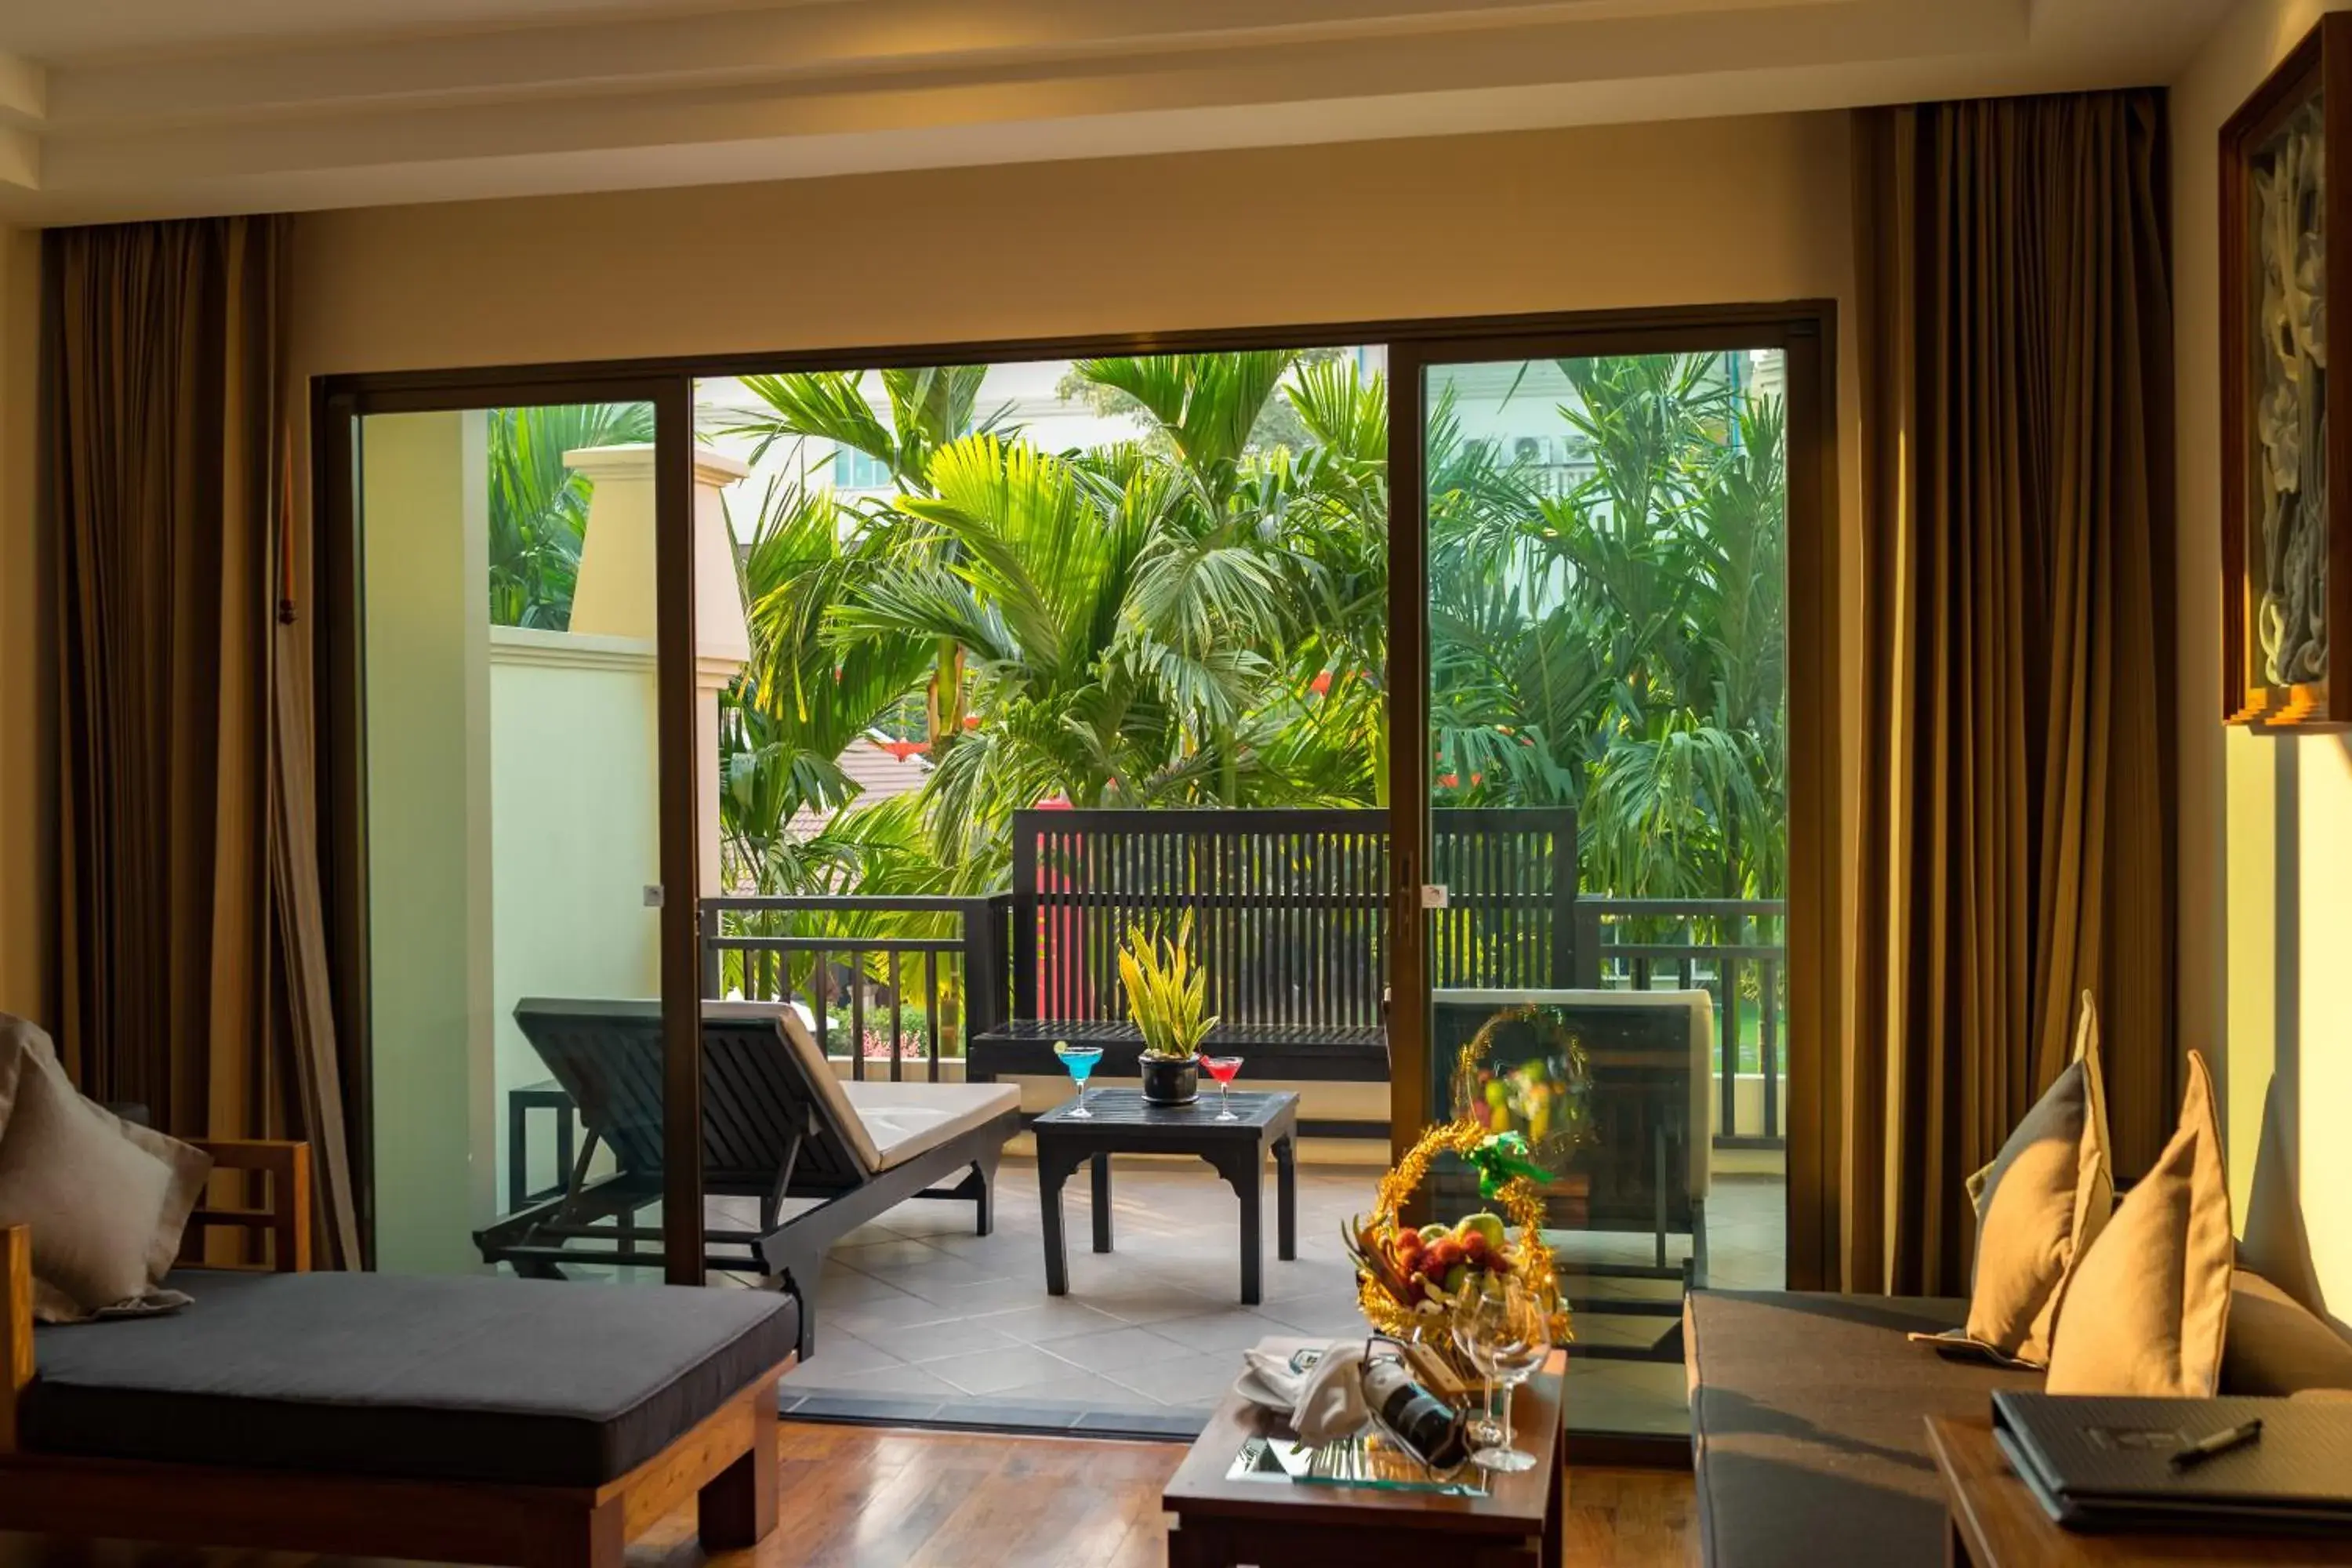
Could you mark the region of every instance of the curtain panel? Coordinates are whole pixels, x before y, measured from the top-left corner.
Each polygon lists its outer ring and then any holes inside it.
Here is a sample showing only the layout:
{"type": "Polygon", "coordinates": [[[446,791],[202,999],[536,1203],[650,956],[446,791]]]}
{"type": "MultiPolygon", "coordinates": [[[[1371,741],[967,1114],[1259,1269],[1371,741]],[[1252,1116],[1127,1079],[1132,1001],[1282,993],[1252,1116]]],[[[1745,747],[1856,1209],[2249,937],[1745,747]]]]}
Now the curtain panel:
{"type": "Polygon", "coordinates": [[[49,460],[43,500],[56,548],[60,693],[60,1044],[69,1068],[94,1099],[144,1104],[154,1125],[181,1136],[299,1136],[312,1141],[323,1258],[355,1261],[356,1236],[331,1015],[326,1008],[308,722],[309,644],[294,622],[287,550],[279,289],[285,224],[273,217],[234,218],[53,230],[46,236],[44,380],[49,460]]]}
{"type": "Polygon", "coordinates": [[[1974,1218],[1962,1189],[2067,1061],[2079,993],[2099,1003],[2115,1155],[2124,1174],[2144,1171],[2160,1147],[2179,1079],[2173,1008],[2176,769],[2172,660],[2171,353],[2164,95],[2141,90],[1867,110],[1855,115],[1855,219],[1864,471],[1864,700],[1854,1026],[1847,1041],[1842,1266],[1849,1289],[1965,1294],[1974,1218]]]}

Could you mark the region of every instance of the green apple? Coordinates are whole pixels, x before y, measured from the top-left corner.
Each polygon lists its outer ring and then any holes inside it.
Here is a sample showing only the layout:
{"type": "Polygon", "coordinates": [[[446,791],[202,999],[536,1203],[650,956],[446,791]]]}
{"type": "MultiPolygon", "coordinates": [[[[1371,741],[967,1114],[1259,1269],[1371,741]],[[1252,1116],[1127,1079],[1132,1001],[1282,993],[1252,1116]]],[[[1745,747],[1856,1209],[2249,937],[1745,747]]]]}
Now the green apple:
{"type": "Polygon", "coordinates": [[[1502,1217],[1492,1213],[1482,1212],[1469,1216],[1460,1222],[1459,1231],[1465,1234],[1474,1233],[1485,1236],[1490,1247],[1499,1249],[1507,1245],[1508,1234],[1507,1226],[1502,1217]]]}

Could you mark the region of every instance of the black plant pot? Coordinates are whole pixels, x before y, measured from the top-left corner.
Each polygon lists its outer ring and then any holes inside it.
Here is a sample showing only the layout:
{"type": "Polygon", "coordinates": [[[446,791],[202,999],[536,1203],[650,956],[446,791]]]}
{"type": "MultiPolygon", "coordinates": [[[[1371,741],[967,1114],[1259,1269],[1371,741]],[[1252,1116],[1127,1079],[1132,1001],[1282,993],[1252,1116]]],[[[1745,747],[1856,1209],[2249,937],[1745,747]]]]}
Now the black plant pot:
{"type": "Polygon", "coordinates": [[[1142,1094],[1147,1103],[1160,1105],[1182,1105],[1193,1103],[1198,1099],[1200,1073],[1197,1058],[1165,1059],[1144,1057],[1139,1059],[1142,1094]]]}

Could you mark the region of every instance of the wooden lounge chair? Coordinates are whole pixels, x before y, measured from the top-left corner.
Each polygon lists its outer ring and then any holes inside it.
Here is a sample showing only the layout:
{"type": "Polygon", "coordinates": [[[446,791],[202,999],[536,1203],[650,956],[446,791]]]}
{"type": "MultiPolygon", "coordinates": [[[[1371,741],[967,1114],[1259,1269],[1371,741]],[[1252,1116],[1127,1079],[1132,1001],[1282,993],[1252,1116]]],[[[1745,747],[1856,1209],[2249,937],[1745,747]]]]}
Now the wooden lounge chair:
{"type": "MultiPolygon", "coordinates": [[[[826,1249],[847,1232],[911,1197],[969,1199],[976,1204],[978,1235],[992,1233],[993,1181],[1005,1142],[1019,1131],[1018,1090],[994,1084],[842,1082],[796,1014],[781,1004],[705,1002],[703,1032],[703,1171],[707,1196],[757,1200],[755,1225],[707,1227],[707,1268],[778,1277],[801,1302],[801,1356],[813,1353],[813,1293],[826,1249]],[[815,1205],[787,1214],[788,1202],[807,1197],[815,1205]]],[[[578,1110],[586,1133],[561,1194],[505,1216],[476,1235],[483,1258],[528,1276],[560,1278],[567,1266],[653,1266],[659,1260],[660,1228],[638,1224],[636,1215],[662,1200],[662,1044],[657,1002],[524,999],[514,1013],[526,1036],[578,1110]],[[610,1151],[611,1173],[591,1175],[599,1149],[610,1151]]]]}
{"type": "Polygon", "coordinates": [[[205,1143],[219,1167],[267,1172],[268,1202],[256,1211],[197,1211],[182,1258],[200,1255],[205,1230],[217,1225],[270,1237],[270,1268],[248,1272],[179,1267],[166,1281],[194,1300],[172,1315],[36,1329],[31,1319],[32,1235],[21,1225],[0,1234],[0,1530],[112,1536],[183,1544],[571,1568],[621,1568],[625,1542],[692,1500],[704,1548],[751,1547],[776,1524],[778,1378],[793,1363],[797,1304],[771,1291],[642,1289],[601,1290],[482,1276],[416,1277],[309,1272],[308,1148],[299,1143],[205,1143]]]}

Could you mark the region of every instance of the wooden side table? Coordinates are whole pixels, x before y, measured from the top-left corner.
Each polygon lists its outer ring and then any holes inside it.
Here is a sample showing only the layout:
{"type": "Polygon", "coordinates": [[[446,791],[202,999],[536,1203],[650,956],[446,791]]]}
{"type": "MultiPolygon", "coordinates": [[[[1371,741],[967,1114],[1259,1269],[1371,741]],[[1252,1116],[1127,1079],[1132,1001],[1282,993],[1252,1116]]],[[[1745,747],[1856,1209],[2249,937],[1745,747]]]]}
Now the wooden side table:
{"type": "Polygon", "coordinates": [[[1063,1296],[1068,1289],[1062,1188],[1080,1164],[1091,1164],[1093,1249],[1099,1254],[1112,1251],[1111,1155],[1116,1152],[1193,1154],[1209,1163],[1234,1188],[1239,1202],[1241,1301],[1256,1306],[1262,1300],[1263,1169],[1270,1153],[1277,1168],[1277,1256],[1286,1262],[1297,1257],[1296,1149],[1298,1095],[1289,1091],[1240,1091],[1231,1095],[1234,1121],[1219,1121],[1217,1096],[1204,1093],[1194,1104],[1171,1107],[1148,1104],[1139,1089],[1106,1089],[1088,1091],[1084,1100],[1088,1117],[1074,1116],[1078,1100],[1067,1101],[1037,1117],[1031,1129],[1035,1146],[1049,1295],[1063,1296]]]}
{"type": "Polygon", "coordinates": [[[2084,1533],[2066,1531],[2052,1521],[2011,1468],[1993,1440],[1989,1417],[1960,1420],[1931,1416],[1927,1422],[1930,1443],[1948,1500],[1947,1560],[1951,1568],[2116,1568],[2144,1564],[2290,1564],[2318,1568],[2352,1563],[2352,1538],[2273,1535],[2214,1536],[2179,1532],[2084,1533]]]}
{"type": "MultiPolygon", "coordinates": [[[[1175,1517],[1169,1537],[1169,1568],[1330,1568],[1334,1563],[1366,1568],[1560,1568],[1563,1548],[1564,1480],[1559,1443],[1566,1356],[1556,1351],[1543,1370],[1518,1389],[1513,1409],[1517,1445],[1538,1460],[1528,1471],[1491,1477],[1488,1496],[1461,1497],[1230,1477],[1234,1461],[1249,1437],[1293,1436],[1282,1419],[1229,1392],[1163,1492],[1162,1507],[1175,1517]]],[[[1266,1347],[1283,1352],[1319,1341],[1265,1341],[1266,1347]]]]}

